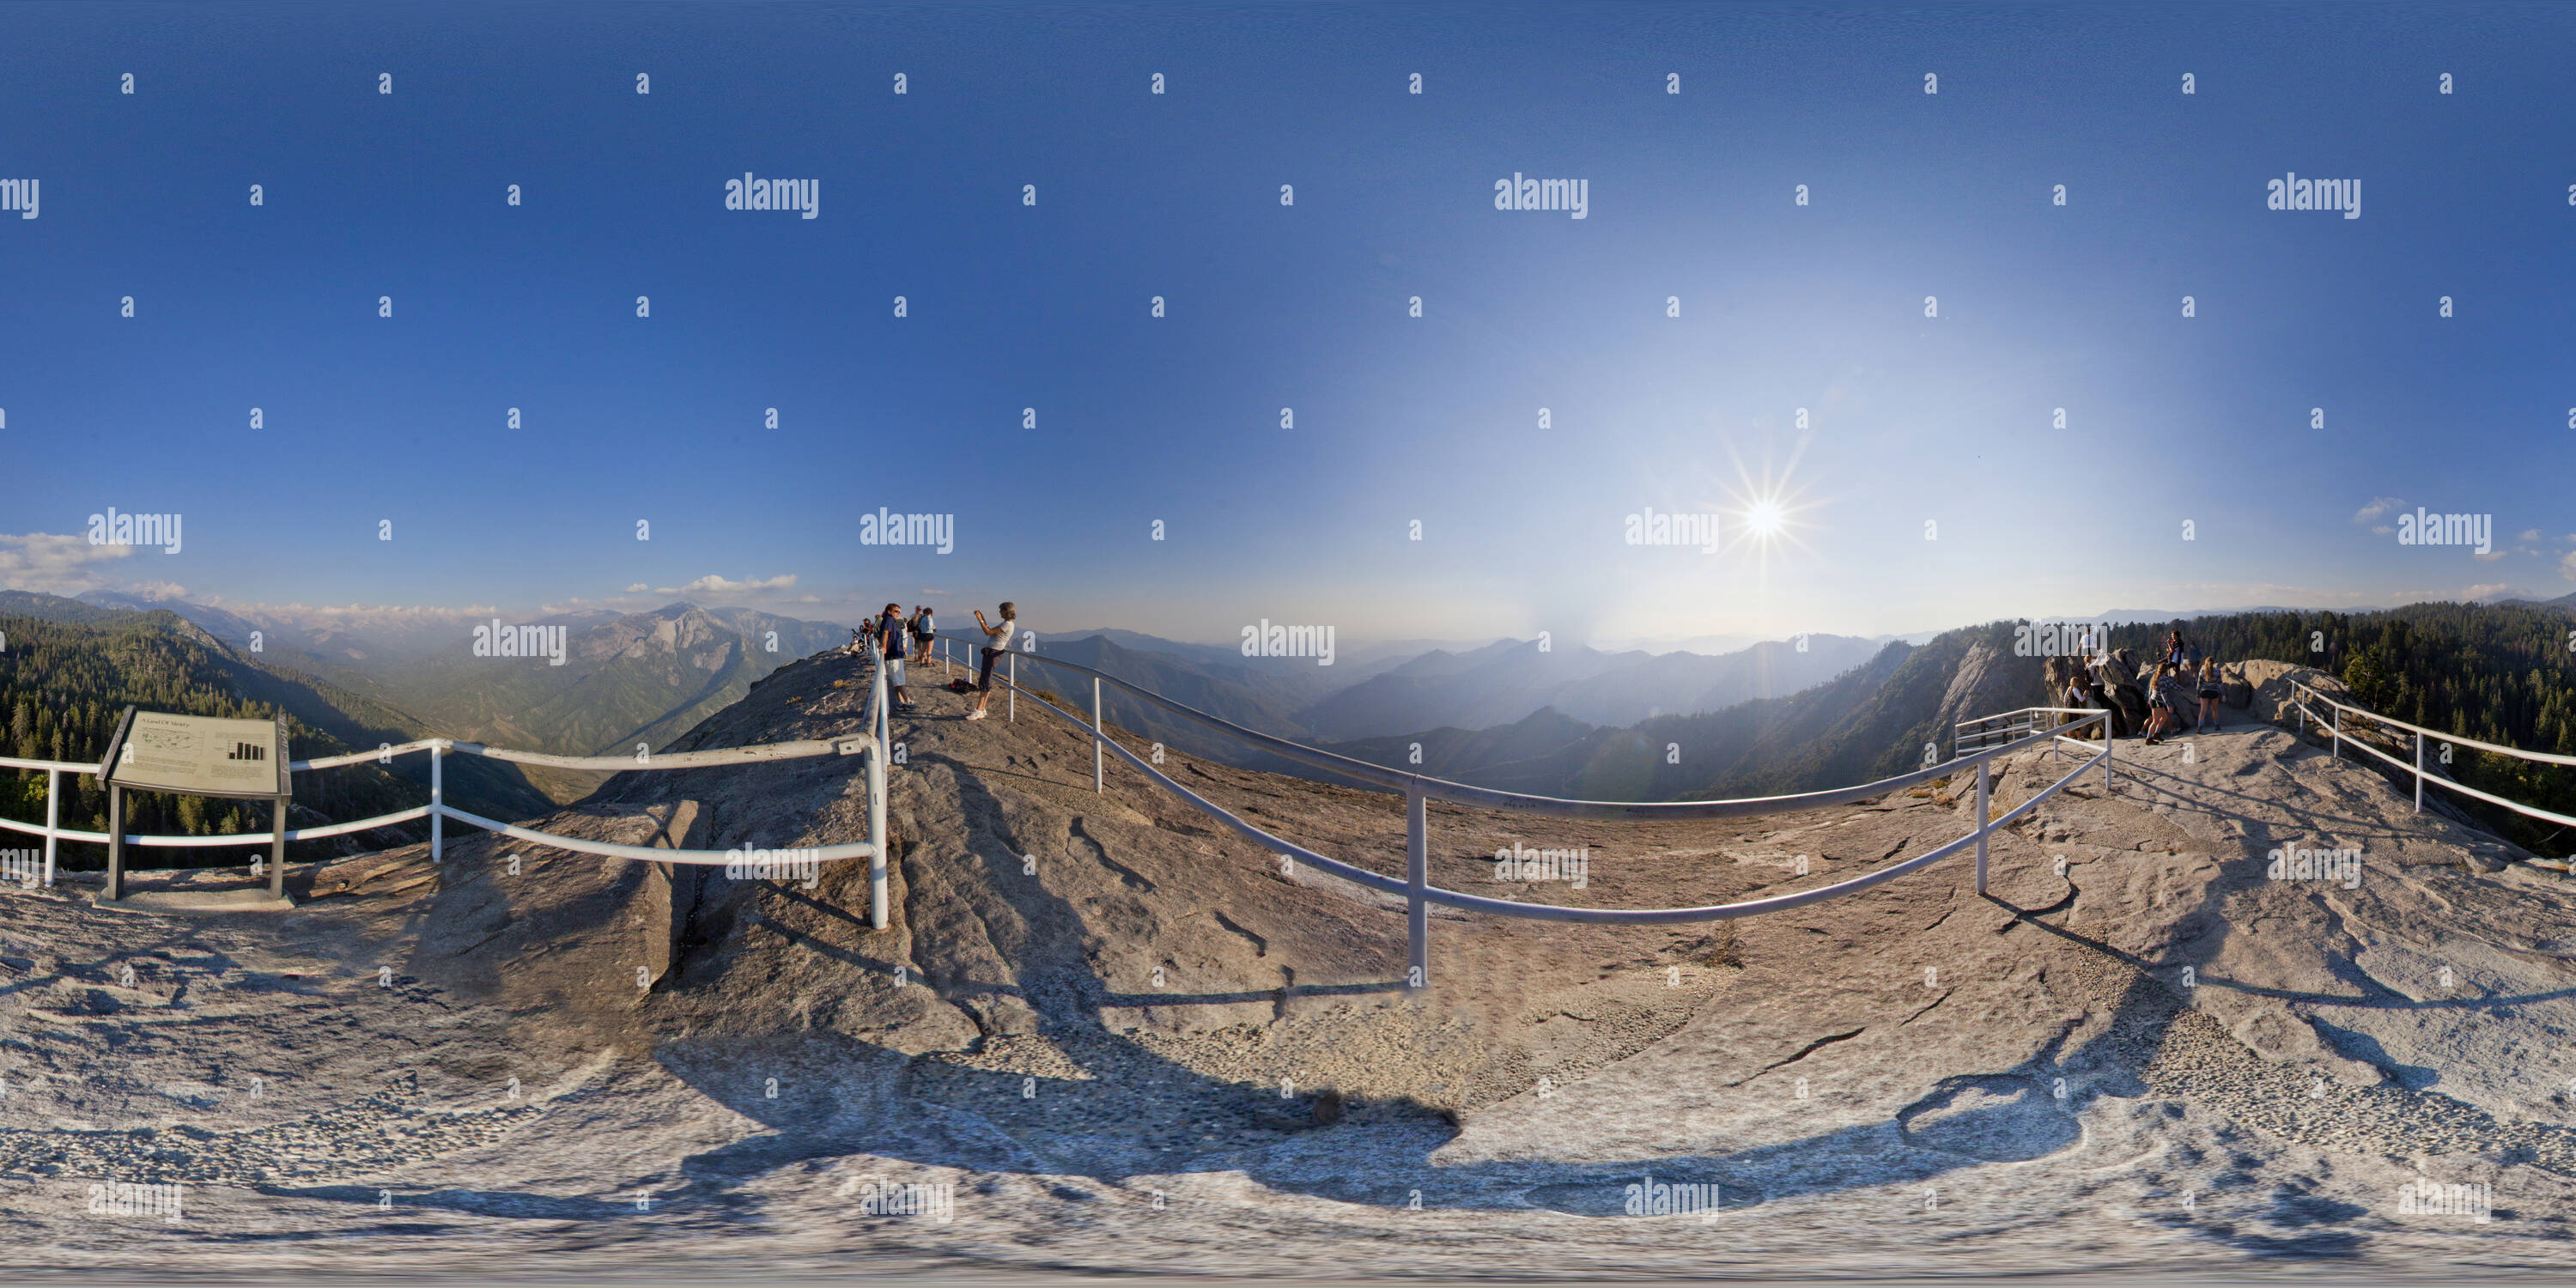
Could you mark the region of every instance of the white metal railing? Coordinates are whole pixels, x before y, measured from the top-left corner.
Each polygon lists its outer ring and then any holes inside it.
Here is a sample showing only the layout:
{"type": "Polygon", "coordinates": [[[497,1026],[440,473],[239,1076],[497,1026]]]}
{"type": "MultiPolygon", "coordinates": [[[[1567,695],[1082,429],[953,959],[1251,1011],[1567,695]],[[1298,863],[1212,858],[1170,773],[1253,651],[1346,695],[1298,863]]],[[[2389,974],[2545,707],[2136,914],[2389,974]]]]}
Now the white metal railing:
{"type": "MultiPolygon", "coordinates": [[[[1618,802],[1571,800],[1495,790],[1390,769],[1251,730],[1091,668],[1027,653],[1033,662],[1078,673],[1093,680],[1093,716],[1088,723],[1032,692],[1033,701],[1091,736],[1095,750],[1095,790],[1101,790],[1099,754],[1103,748],[1241,837],[1365,888],[1405,898],[1408,918],[1408,988],[1428,985],[1428,910],[1431,905],[1530,919],[1580,923],[1661,924],[1724,920],[1777,912],[1865,890],[1975,847],[1977,893],[1986,893],[1990,834],[2017,821],[2098,763],[2107,793],[2111,789],[2113,745],[2107,711],[2076,712],[2077,719],[1911,772],[1852,787],[1772,797],[1676,802],[1618,802]],[[1428,883],[1427,801],[1432,799],[1548,816],[1611,819],[1745,817],[1870,800],[1909,786],[1961,773],[1972,766],[1977,774],[1976,822],[1968,834],[1885,868],[1818,888],[1729,904],[1685,908],[1607,909],[1516,902],[1444,889],[1428,883]],[[1290,760],[1405,793],[1408,823],[1407,876],[1400,880],[1317,853],[1255,826],[1194,792],[1106,736],[1099,716],[1101,687],[1105,682],[1198,724],[1290,760]],[[2011,810],[1989,819],[1991,761],[2033,745],[2086,744],[2072,736],[2099,722],[2105,736],[2097,753],[2011,810]]],[[[997,650],[1017,658],[1021,650],[997,650]]]]}
{"type": "Polygon", "coordinates": [[[1977,750],[2001,741],[2010,741],[2043,731],[2070,726],[2104,713],[2105,709],[2096,707],[2076,708],[2041,706],[1977,717],[1954,723],[1953,753],[1977,750]]]}
{"type": "Polygon", "coordinates": [[[2300,733],[2306,733],[2308,720],[2315,719],[2328,735],[2333,756],[2337,759],[2346,743],[2414,776],[2414,809],[2421,813],[2425,784],[2429,783],[2534,818],[2568,826],[2576,826],[2576,818],[2505,799],[2429,771],[2424,764],[2427,739],[2533,762],[2576,767],[2576,756],[2528,751],[2428,729],[2334,700],[2299,681],[2292,680],[2293,704],[2300,714],[2300,733]],[[2372,745],[2365,737],[2343,731],[2342,719],[2346,711],[2366,721],[2412,732],[2415,757],[2411,765],[2372,745]],[[2313,701],[2331,709],[2321,716],[2308,705],[2313,701]]]}
{"type": "MultiPolygon", "coordinates": [[[[679,770],[834,755],[866,755],[869,836],[867,841],[812,847],[819,862],[869,858],[872,922],[885,929],[889,918],[885,848],[886,813],[887,691],[882,661],[872,641],[867,656],[873,664],[866,734],[677,753],[584,757],[504,749],[436,737],[364,751],[289,762],[291,773],[365,763],[390,764],[394,756],[427,752],[431,758],[430,803],[370,818],[284,831],[284,840],[312,840],[362,831],[427,817],[431,823],[430,853],[434,862],[441,858],[444,821],[448,819],[531,843],[578,852],[658,862],[721,866],[729,861],[728,852],[635,846],[557,835],[490,819],[445,804],[443,778],[444,757],[454,754],[553,767],[602,771],[679,770]]],[[[66,772],[101,777],[106,765],[0,757],[0,768],[46,771],[46,822],[41,826],[0,817],[0,828],[44,838],[43,884],[54,884],[57,843],[63,840],[106,844],[110,834],[59,827],[60,776],[66,772]]],[[[169,848],[269,845],[280,839],[275,831],[204,836],[125,835],[125,844],[169,848]]]]}

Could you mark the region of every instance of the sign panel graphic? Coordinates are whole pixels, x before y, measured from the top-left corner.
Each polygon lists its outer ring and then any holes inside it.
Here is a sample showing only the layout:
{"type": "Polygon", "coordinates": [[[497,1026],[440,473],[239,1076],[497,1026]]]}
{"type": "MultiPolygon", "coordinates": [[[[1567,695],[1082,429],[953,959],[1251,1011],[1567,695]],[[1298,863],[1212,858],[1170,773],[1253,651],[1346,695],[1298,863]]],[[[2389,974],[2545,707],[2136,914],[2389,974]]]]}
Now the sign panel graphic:
{"type": "Polygon", "coordinates": [[[285,791],[285,747],[277,724],[270,720],[225,719],[138,711],[110,774],[113,781],[122,787],[198,794],[271,796],[285,791]]]}

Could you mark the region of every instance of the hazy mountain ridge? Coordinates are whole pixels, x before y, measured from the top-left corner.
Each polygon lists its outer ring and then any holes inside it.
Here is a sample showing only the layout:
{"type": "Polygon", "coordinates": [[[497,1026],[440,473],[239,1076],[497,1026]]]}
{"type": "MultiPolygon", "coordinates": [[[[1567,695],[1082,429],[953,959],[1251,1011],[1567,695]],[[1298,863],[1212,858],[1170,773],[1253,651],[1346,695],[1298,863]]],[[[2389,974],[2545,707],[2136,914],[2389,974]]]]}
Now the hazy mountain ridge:
{"type": "Polygon", "coordinates": [[[258,639],[258,661],[273,672],[300,672],[356,700],[392,711],[412,726],[461,739],[571,755],[629,750],[636,741],[658,746],[742,695],[752,681],[785,662],[846,643],[849,627],[732,607],[707,608],[683,600],[639,615],[589,608],[541,616],[387,609],[235,612],[182,599],[154,599],[113,592],[92,592],[76,601],[95,611],[167,611],[184,618],[242,653],[258,639]],[[474,632],[496,618],[506,625],[560,627],[565,634],[565,662],[474,655],[474,632]]]}
{"type": "Polygon", "coordinates": [[[1788,761],[1818,758],[1815,747],[1830,738],[1838,746],[1850,743],[1881,690],[1899,675],[1933,674],[1939,663],[1915,660],[1924,650],[1899,641],[1886,645],[1865,663],[1822,685],[1785,697],[1747,701],[1716,712],[1661,717],[1618,728],[1592,726],[1547,709],[1501,729],[1470,731],[1451,728],[1336,744],[1329,749],[1355,758],[1500,789],[1601,799],[1650,800],[1710,794],[1713,785],[1775,780],[1830,771],[1825,764],[1782,769],[1788,761]],[[1423,748],[1421,766],[1408,765],[1415,742],[1423,748]]]}
{"type": "MultiPolygon", "coordinates": [[[[1438,745],[1443,763],[1492,772],[1509,762],[1541,775],[1544,757],[1632,712],[1642,716],[1658,704],[1722,709],[1744,700],[1739,694],[1795,692],[1867,663],[1881,645],[1838,635],[1811,637],[1805,654],[1788,642],[1772,642],[1730,655],[1609,653],[1583,648],[1542,650],[1536,641],[1504,640],[1462,652],[1436,648],[1410,658],[1382,657],[1335,688],[1331,678],[1346,662],[1325,669],[1312,659],[1248,659],[1219,646],[1187,645],[1124,631],[1106,631],[1074,638],[1041,636],[1042,655],[1101,670],[1182,703],[1269,734],[1312,743],[1376,748],[1389,738],[1403,755],[1415,739],[1438,745]],[[1332,737],[1334,722],[1406,731],[1356,739],[1332,737]],[[1611,718],[1586,722],[1566,706],[1611,718]]],[[[1105,700],[1109,720],[1168,745],[1231,764],[1280,772],[1306,772],[1111,689],[1105,700]]],[[[1080,680],[1023,666],[1023,682],[1056,689],[1082,706],[1089,701],[1080,680]]]]}
{"type": "Polygon", "coordinates": [[[1684,715],[1715,711],[1757,698],[1781,697],[1822,683],[1870,659],[1881,647],[1870,641],[1841,636],[1810,636],[1803,650],[1791,642],[1769,641],[1717,657],[1690,653],[1608,653],[1583,647],[1543,650],[1534,642],[1504,641],[1464,655],[1435,651],[1340,692],[1300,713],[1300,720],[1323,736],[1350,741],[1433,727],[1472,729],[1514,724],[1546,708],[1591,724],[1626,726],[1663,714],[1684,715]]]}
{"type": "MultiPolygon", "coordinates": [[[[95,592],[84,601],[8,592],[0,609],[66,620],[110,621],[147,612],[167,614],[266,677],[238,681],[357,744],[406,741],[431,734],[508,747],[577,755],[623,753],[639,742],[657,748],[747,692],[751,683],[784,663],[846,643],[849,628],[736,608],[706,608],[683,601],[640,615],[583,609],[532,620],[496,614],[505,624],[560,627],[564,634],[564,666],[543,657],[475,656],[473,631],[491,618],[394,610],[351,615],[389,630],[384,637],[339,625],[337,614],[318,629],[188,602],[95,592]]],[[[596,776],[456,757],[447,772],[459,806],[500,817],[525,817],[588,791],[596,776]]],[[[397,761],[398,772],[426,781],[426,767],[397,761]]]]}
{"type": "Polygon", "coordinates": [[[783,664],[847,643],[849,628],[738,609],[711,610],[681,601],[647,613],[620,616],[584,627],[565,622],[564,664],[557,666],[547,657],[475,657],[467,634],[449,648],[387,679],[387,688],[404,706],[469,740],[575,755],[620,754],[639,742],[658,747],[747,693],[751,683],[783,664]]]}

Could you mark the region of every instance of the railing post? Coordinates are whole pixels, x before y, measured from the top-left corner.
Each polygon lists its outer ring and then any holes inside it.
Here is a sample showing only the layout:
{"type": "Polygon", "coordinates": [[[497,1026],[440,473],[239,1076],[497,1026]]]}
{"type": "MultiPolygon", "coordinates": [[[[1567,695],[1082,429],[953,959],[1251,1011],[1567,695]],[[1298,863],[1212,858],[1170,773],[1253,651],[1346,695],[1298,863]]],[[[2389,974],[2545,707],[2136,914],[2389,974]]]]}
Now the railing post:
{"type": "Polygon", "coordinates": [[[2340,759],[2340,719],[2342,711],[2340,706],[2332,707],[2331,756],[2336,759],[2340,759]]]}
{"type": "Polygon", "coordinates": [[[2110,797],[2114,792],[2113,773],[2113,749],[2116,743],[2111,712],[2106,709],[2102,714],[2102,731],[2105,748],[2103,755],[2104,781],[2104,793],[2106,798],[2110,797]]]}
{"type": "Polygon", "coordinates": [[[2421,813],[2424,787],[2424,734],[2418,729],[2415,738],[2415,787],[2414,812],[2421,813]]]}
{"type": "Polygon", "coordinates": [[[45,883],[49,888],[54,884],[56,865],[57,830],[59,814],[60,784],[60,770],[48,769],[47,774],[47,796],[45,850],[45,883]]]}
{"type": "Polygon", "coordinates": [[[886,827],[887,765],[891,752],[889,698],[882,647],[875,647],[876,663],[872,685],[871,703],[876,715],[873,728],[874,744],[867,758],[869,810],[871,928],[881,930],[889,925],[887,844],[886,827]]]}
{"type": "Polygon", "coordinates": [[[443,754],[446,744],[445,739],[434,739],[430,747],[431,761],[431,796],[429,853],[434,863],[442,861],[443,839],[443,754]]]}
{"type": "Polygon", "coordinates": [[[872,645],[875,655],[874,677],[872,684],[871,706],[875,716],[872,732],[878,739],[880,747],[890,751],[890,694],[885,675],[885,654],[881,644],[872,645]]]}
{"type": "Polygon", "coordinates": [[[880,740],[868,754],[869,837],[872,848],[870,860],[871,910],[872,929],[883,930],[889,925],[886,808],[886,764],[888,753],[887,745],[880,740]]]}
{"type": "Polygon", "coordinates": [[[1977,895],[1985,895],[1988,883],[1988,869],[1989,801],[1990,789],[1989,760],[1980,760],[1977,765],[1975,886],[1977,895]]]}
{"type": "Polygon", "coordinates": [[[1091,710],[1094,750],[1094,765],[1095,793],[1105,791],[1104,751],[1102,745],[1102,697],[1100,680],[1096,675],[1092,680],[1092,703],[1091,710]]]}
{"type": "Polygon", "coordinates": [[[1426,798],[1418,782],[1407,791],[1407,904],[1408,960],[1406,986],[1410,991],[1428,989],[1427,816],[1426,798]]]}
{"type": "Polygon", "coordinates": [[[1009,691],[1006,695],[1006,722],[1015,722],[1016,674],[1016,650],[1008,656],[1006,663],[1006,687],[1009,691]]]}
{"type": "Polygon", "coordinates": [[[44,884],[51,887],[54,882],[54,828],[62,817],[62,770],[44,770],[44,884]]]}

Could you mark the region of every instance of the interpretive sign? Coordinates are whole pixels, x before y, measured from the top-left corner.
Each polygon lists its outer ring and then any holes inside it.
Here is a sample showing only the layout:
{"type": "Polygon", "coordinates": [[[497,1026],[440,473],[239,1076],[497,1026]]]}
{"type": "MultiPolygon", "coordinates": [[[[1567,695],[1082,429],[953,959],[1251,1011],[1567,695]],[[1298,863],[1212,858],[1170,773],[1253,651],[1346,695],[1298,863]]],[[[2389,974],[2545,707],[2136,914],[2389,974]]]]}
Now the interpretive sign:
{"type": "Polygon", "coordinates": [[[153,911],[207,911],[243,908],[292,908],[283,885],[288,806],[291,788],[286,730],[282,720],[229,719],[144,711],[128,706],[111,736],[101,768],[108,795],[109,846],[107,882],[98,906],[153,911]],[[267,836],[243,836],[242,843],[268,845],[265,867],[269,898],[244,903],[231,891],[199,896],[165,891],[146,904],[127,901],[124,878],[126,845],[124,791],[159,791],[192,795],[270,800],[272,825],[267,836]]]}
{"type": "Polygon", "coordinates": [[[120,787],[214,796],[271,797],[288,793],[286,745],[282,727],[274,720],[232,719],[137,711],[115,753],[115,763],[109,767],[110,781],[120,787]]]}

